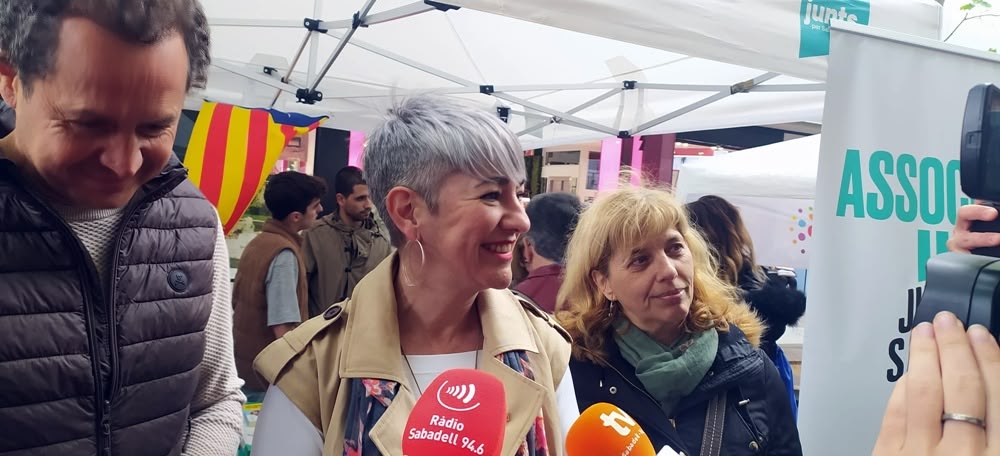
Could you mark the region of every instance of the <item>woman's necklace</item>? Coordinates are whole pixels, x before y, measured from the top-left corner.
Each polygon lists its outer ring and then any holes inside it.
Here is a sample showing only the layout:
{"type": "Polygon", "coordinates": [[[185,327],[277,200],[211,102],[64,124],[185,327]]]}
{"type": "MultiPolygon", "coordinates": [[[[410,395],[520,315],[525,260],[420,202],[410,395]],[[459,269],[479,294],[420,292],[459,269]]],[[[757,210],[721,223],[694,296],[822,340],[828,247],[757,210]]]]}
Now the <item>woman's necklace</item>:
{"type": "MultiPolygon", "coordinates": [[[[414,386],[417,390],[417,397],[421,397],[423,392],[419,384],[419,381],[416,376],[408,357],[405,353],[402,353],[405,362],[413,380],[414,386]]],[[[474,369],[478,369],[479,350],[475,350],[475,360],[474,369]]]]}

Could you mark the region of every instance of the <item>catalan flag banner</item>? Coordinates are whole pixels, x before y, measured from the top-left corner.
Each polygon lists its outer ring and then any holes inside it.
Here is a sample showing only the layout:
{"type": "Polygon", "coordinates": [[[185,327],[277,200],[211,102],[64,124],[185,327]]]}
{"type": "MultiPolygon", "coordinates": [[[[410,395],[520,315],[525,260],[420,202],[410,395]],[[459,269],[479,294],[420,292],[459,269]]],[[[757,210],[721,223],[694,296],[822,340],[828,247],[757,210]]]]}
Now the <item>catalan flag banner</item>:
{"type": "Polygon", "coordinates": [[[230,232],[247,209],[262,186],[283,150],[292,138],[309,132],[318,127],[327,117],[315,117],[264,109],[251,109],[213,102],[205,102],[195,122],[183,164],[189,169],[189,178],[218,210],[226,235],[230,232]]]}

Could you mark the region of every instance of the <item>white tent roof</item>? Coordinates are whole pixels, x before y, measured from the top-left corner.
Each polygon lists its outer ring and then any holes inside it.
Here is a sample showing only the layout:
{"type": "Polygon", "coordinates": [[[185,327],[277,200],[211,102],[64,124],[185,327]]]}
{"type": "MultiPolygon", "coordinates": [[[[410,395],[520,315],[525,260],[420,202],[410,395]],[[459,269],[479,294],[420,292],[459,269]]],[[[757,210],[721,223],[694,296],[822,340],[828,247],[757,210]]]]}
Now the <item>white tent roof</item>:
{"type": "Polygon", "coordinates": [[[699,160],[684,164],[679,172],[676,192],[681,201],[688,201],[688,195],[714,194],[728,196],[779,198],[811,200],[815,198],[815,192],[821,134],[730,153],[719,157],[699,160]]]}
{"type": "MultiPolygon", "coordinates": [[[[436,3],[410,0],[297,0],[279,5],[271,0],[203,0],[212,28],[214,61],[208,89],[191,99],[188,107],[197,108],[202,98],[253,107],[270,105],[281,88],[275,109],[332,116],[328,127],[366,131],[375,126],[394,98],[414,92],[437,92],[468,99],[490,110],[497,106],[511,107],[510,123],[527,148],[591,140],[619,133],[648,134],[800,121],[821,121],[826,57],[798,58],[801,0],[752,1],[748,0],[641,0],[625,2],[606,0],[454,0],[461,10],[436,11],[436,3]],[[296,102],[295,91],[316,86],[324,99],[311,106],[296,102]],[[326,33],[308,32],[303,26],[303,18],[323,19],[326,33]],[[290,81],[281,81],[295,61],[290,81]],[[355,14],[361,27],[351,28],[355,14]],[[479,94],[490,87],[494,93],[479,94]]],[[[938,38],[941,8],[932,0],[874,0],[870,12],[870,25],[938,38]]]]}

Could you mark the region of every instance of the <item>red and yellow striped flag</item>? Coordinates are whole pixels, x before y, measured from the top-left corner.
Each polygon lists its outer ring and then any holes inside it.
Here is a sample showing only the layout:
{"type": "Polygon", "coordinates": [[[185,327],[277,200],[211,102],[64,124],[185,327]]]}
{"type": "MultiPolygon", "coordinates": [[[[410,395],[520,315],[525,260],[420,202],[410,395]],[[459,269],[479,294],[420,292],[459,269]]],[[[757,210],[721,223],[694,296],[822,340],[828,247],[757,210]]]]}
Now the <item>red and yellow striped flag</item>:
{"type": "Polygon", "coordinates": [[[189,169],[189,178],[218,210],[226,235],[230,232],[245,212],[260,189],[289,141],[296,136],[307,133],[319,126],[327,117],[314,117],[263,109],[250,109],[213,102],[205,102],[195,122],[183,164],[189,169]]]}

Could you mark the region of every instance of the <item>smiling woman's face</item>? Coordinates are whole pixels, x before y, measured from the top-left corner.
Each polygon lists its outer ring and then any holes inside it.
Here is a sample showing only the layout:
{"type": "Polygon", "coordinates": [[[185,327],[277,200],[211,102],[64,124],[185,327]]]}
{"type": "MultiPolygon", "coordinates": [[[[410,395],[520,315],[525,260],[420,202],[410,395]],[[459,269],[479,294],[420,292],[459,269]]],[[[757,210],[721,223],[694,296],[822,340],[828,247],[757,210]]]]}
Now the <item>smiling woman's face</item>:
{"type": "Polygon", "coordinates": [[[455,173],[446,178],[439,187],[436,211],[421,222],[420,238],[425,251],[427,266],[437,269],[432,274],[457,285],[470,287],[470,291],[479,291],[490,288],[501,289],[508,287],[511,281],[511,264],[514,246],[519,235],[527,231],[530,225],[526,214],[518,196],[519,184],[502,177],[489,180],[483,180],[465,174],[455,173]]]}

